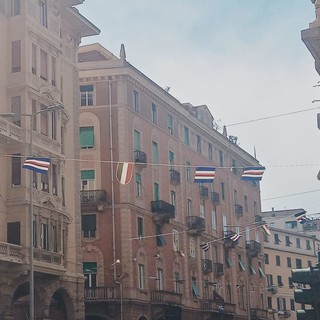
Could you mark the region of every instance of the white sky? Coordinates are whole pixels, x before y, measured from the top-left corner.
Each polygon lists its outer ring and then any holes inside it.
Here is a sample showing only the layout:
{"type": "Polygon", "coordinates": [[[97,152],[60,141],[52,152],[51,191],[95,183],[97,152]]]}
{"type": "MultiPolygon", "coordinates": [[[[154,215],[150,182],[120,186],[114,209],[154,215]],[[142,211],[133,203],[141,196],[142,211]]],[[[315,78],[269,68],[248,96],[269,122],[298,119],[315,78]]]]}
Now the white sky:
{"type": "MultiPolygon", "coordinates": [[[[194,105],[206,104],[220,125],[224,125],[317,107],[320,103],[314,105],[311,100],[320,99],[320,88],[313,87],[320,79],[314,68],[314,60],[301,40],[301,30],[308,28],[309,23],[315,19],[314,8],[310,0],[126,0],[116,1],[100,0],[87,0],[77,8],[80,12],[101,30],[100,36],[84,39],[82,44],[98,42],[119,57],[121,43],[125,44],[127,60],[142,72],[162,87],[171,86],[170,93],[181,102],[189,102],[194,105]]],[[[320,182],[316,177],[320,167],[320,132],[317,127],[316,118],[319,109],[276,118],[228,127],[228,134],[237,136],[241,147],[253,155],[255,146],[258,160],[266,169],[261,185],[262,210],[269,210],[273,207],[277,210],[299,208],[304,208],[309,214],[320,213],[320,182]]]]}

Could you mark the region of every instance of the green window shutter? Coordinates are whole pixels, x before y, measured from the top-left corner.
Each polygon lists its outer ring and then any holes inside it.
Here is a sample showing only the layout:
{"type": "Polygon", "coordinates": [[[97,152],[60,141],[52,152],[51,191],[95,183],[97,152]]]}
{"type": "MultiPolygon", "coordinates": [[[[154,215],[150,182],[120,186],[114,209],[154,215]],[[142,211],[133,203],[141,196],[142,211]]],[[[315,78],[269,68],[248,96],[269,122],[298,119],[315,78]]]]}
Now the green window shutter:
{"type": "Polygon", "coordinates": [[[81,173],[81,180],[94,180],[95,178],[95,171],[93,170],[82,170],[81,173]]]}
{"type": "Polygon", "coordinates": [[[93,273],[97,273],[97,262],[83,262],[83,272],[84,274],[93,273]]]}
{"type": "Polygon", "coordinates": [[[81,148],[92,148],[94,145],[94,127],[80,127],[80,144],[81,148]]]}

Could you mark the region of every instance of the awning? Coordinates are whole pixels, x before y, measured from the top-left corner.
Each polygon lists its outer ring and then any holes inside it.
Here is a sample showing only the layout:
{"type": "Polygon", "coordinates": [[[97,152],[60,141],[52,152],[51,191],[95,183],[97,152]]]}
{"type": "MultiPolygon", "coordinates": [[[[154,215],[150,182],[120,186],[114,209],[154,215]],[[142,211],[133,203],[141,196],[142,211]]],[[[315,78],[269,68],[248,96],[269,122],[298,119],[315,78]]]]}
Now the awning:
{"type": "Polygon", "coordinates": [[[260,277],[266,277],[264,272],[263,271],[261,267],[258,267],[260,277]]]}
{"type": "Polygon", "coordinates": [[[249,265],[250,271],[250,273],[255,275],[256,273],[256,272],[253,266],[251,265],[249,265]]]}
{"type": "Polygon", "coordinates": [[[245,266],[241,260],[239,260],[239,265],[241,270],[244,271],[246,270],[245,266]]]}
{"type": "Polygon", "coordinates": [[[200,292],[198,287],[196,283],[194,282],[192,282],[192,289],[194,296],[199,297],[200,297],[200,292]]]}

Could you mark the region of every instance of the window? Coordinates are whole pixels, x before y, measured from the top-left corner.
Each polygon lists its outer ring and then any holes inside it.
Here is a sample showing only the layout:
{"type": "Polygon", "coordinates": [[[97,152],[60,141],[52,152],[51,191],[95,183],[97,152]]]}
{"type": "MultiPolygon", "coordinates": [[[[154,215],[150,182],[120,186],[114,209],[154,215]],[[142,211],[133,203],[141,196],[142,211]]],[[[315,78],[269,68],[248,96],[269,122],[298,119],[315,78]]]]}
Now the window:
{"type": "Polygon", "coordinates": [[[164,289],[163,282],[163,270],[159,268],[157,268],[157,290],[162,290],[164,289]]]}
{"type": "Polygon", "coordinates": [[[234,189],[233,192],[234,205],[238,205],[238,195],[237,190],[234,189]]]}
{"type": "Polygon", "coordinates": [[[202,149],[201,151],[201,136],[197,135],[197,149],[196,147],[197,151],[197,152],[201,153],[202,149]]]}
{"type": "Polygon", "coordinates": [[[204,199],[202,203],[200,203],[199,210],[200,216],[201,218],[205,218],[205,202],[204,199]]]}
{"type": "Polygon", "coordinates": [[[279,287],[283,287],[282,277],[283,276],[279,275],[277,277],[277,282],[279,287]]]}
{"type": "Polygon", "coordinates": [[[192,238],[190,238],[189,241],[189,256],[193,258],[197,257],[196,256],[195,240],[192,238]]]}
{"type": "Polygon", "coordinates": [[[58,168],[56,164],[52,164],[51,167],[52,186],[52,194],[57,196],[58,194],[58,183],[57,185],[58,177],[58,168]]]}
{"type": "Polygon", "coordinates": [[[257,202],[255,201],[254,200],[253,205],[254,215],[257,215],[258,213],[257,202]]]}
{"type": "Polygon", "coordinates": [[[213,210],[211,212],[211,217],[212,229],[216,230],[217,228],[217,219],[216,212],[217,211],[213,210]]]}
{"type": "Polygon", "coordinates": [[[17,40],[12,42],[12,67],[11,69],[12,73],[20,72],[21,70],[21,41],[19,40],[17,40]]]}
{"type": "Polygon", "coordinates": [[[93,106],[93,101],[94,89],[93,85],[82,85],[84,86],[80,86],[80,98],[81,106],[93,106]]]}
{"type": "Polygon", "coordinates": [[[80,145],[82,149],[94,148],[94,128],[93,126],[89,126],[87,127],[80,127],[80,145]]]}
{"type": "Polygon", "coordinates": [[[237,173],[237,169],[236,162],[233,158],[232,160],[231,169],[232,173],[236,175],[237,173]]]}
{"type": "Polygon", "coordinates": [[[265,253],[264,255],[265,259],[265,264],[269,264],[269,255],[265,253]]]}
{"type": "MultiPolygon", "coordinates": [[[[81,173],[81,190],[95,190],[95,170],[82,170],[81,173]]],[[[89,197],[88,199],[82,199],[89,202],[91,202],[90,201],[89,197]]]]}
{"type": "Polygon", "coordinates": [[[308,260],[307,262],[307,266],[310,267],[312,266],[312,261],[308,260]]]}
{"type": "Polygon", "coordinates": [[[171,136],[173,133],[173,120],[172,115],[168,114],[167,120],[168,130],[168,131],[171,136]]]}
{"type": "Polygon", "coordinates": [[[179,233],[178,231],[173,229],[173,249],[174,251],[178,251],[180,249],[179,238],[179,233]]]}
{"type": "Polygon", "coordinates": [[[144,289],[145,287],[145,268],[143,264],[138,264],[138,288],[140,289],[144,289]]]}
{"type": "Polygon", "coordinates": [[[267,297],[267,307],[268,309],[272,309],[272,297],[267,297]]]}
{"type": "Polygon", "coordinates": [[[193,200],[189,199],[187,201],[187,216],[192,216],[192,201],[193,200]]]}
{"type": "Polygon", "coordinates": [[[294,299],[290,299],[290,310],[294,311],[295,309],[295,303],[294,299]]]}
{"type": "Polygon", "coordinates": [[[48,221],[49,220],[45,219],[44,220],[41,224],[40,243],[42,249],[48,250],[49,248],[49,242],[48,225],[48,221]]]}
{"type": "Polygon", "coordinates": [[[242,260],[242,259],[241,255],[238,255],[238,259],[239,267],[240,271],[245,271],[246,270],[245,265],[242,260]]]}
{"type": "Polygon", "coordinates": [[[175,293],[180,293],[180,282],[181,284],[180,276],[179,272],[175,272],[174,275],[174,289],[175,293]]]}
{"type": "Polygon", "coordinates": [[[208,158],[209,160],[213,160],[213,151],[211,143],[209,143],[208,146],[208,158]]]}
{"type": "Polygon", "coordinates": [[[133,90],[133,105],[134,111],[139,112],[139,93],[137,91],[133,90]]]}
{"type": "Polygon", "coordinates": [[[311,243],[309,239],[307,239],[306,242],[306,248],[307,250],[311,250],[311,243]]]}
{"type": "Polygon", "coordinates": [[[140,132],[136,130],[134,130],[134,150],[136,150],[140,151],[141,149],[141,145],[140,140],[141,140],[140,136],[140,132]]]}
{"type": "Polygon", "coordinates": [[[170,194],[170,203],[175,206],[176,206],[176,195],[175,191],[172,191],[171,189],[170,194]]]}
{"type": "Polygon", "coordinates": [[[166,243],[164,238],[162,234],[161,227],[161,225],[160,224],[156,224],[156,245],[159,246],[164,246],[166,243]]]}
{"type": "Polygon", "coordinates": [[[158,144],[156,142],[152,141],[152,154],[153,162],[154,164],[158,164],[159,162],[158,148],[158,144]]]}
{"type": "Polygon", "coordinates": [[[185,126],[184,127],[184,143],[189,146],[189,128],[185,126]]]}
{"type": "Polygon", "coordinates": [[[136,173],[135,176],[136,191],[136,195],[137,197],[141,197],[142,195],[142,182],[141,175],[138,173],[136,173]]]}
{"type": "Polygon", "coordinates": [[[174,153],[171,151],[169,151],[168,157],[169,159],[170,169],[173,170],[174,168],[174,153]]]}
{"type": "Polygon", "coordinates": [[[279,244],[281,242],[279,238],[279,235],[278,234],[274,234],[274,242],[275,244],[279,244]]]}
{"type": "Polygon", "coordinates": [[[49,193],[49,177],[47,173],[41,173],[41,191],[43,191],[49,193]]]}
{"type": "Polygon", "coordinates": [[[220,188],[221,186],[221,196],[222,200],[225,200],[225,186],[224,182],[221,182],[220,188]]]}
{"type": "Polygon", "coordinates": [[[287,267],[291,268],[292,266],[291,257],[287,257],[287,267]]]}
{"type": "Polygon", "coordinates": [[[37,73],[37,46],[34,44],[32,44],[32,70],[31,68],[32,74],[36,75],[37,73]]]}
{"type": "Polygon", "coordinates": [[[285,224],[285,228],[288,229],[292,229],[297,228],[297,221],[286,221],[285,224]]]}
{"type": "Polygon", "coordinates": [[[293,285],[292,277],[288,277],[288,283],[290,288],[293,288],[294,284],[293,285]]]}
{"type": "Polygon", "coordinates": [[[186,161],[186,178],[187,182],[191,182],[191,163],[188,161],[186,161]]]}
{"type": "Polygon", "coordinates": [[[48,77],[48,54],[44,50],[40,50],[40,78],[46,81],[47,81],[48,77]]]}
{"type": "Polygon", "coordinates": [[[151,112],[152,112],[151,115],[151,119],[154,124],[157,124],[157,106],[153,103],[152,102],[151,109],[152,109],[151,112]]]}
{"type": "Polygon", "coordinates": [[[220,149],[219,154],[219,159],[220,167],[223,167],[224,165],[224,156],[222,151],[220,149]]]}
{"type": "Polygon", "coordinates": [[[267,276],[267,283],[268,287],[274,286],[273,285],[273,275],[271,274],[267,274],[266,278],[267,276]]]}
{"type": "Polygon", "coordinates": [[[20,1],[22,0],[11,0],[11,16],[16,16],[21,14],[21,5],[20,1]]]}
{"type": "Polygon", "coordinates": [[[291,246],[292,242],[291,244],[290,237],[289,236],[285,236],[286,244],[286,246],[291,246]]]}
{"type": "Polygon", "coordinates": [[[84,284],[85,288],[93,288],[97,286],[97,262],[83,262],[83,273],[85,277],[85,282],[84,284]]]}
{"type": "Polygon", "coordinates": [[[11,223],[7,223],[7,242],[11,244],[20,245],[21,245],[20,228],[20,222],[9,222],[11,223]]]}
{"type": "Polygon", "coordinates": [[[40,6],[40,24],[45,27],[47,27],[47,7],[46,0],[40,0],[39,4],[40,6]]]}
{"type": "Polygon", "coordinates": [[[137,217],[137,233],[139,240],[143,240],[144,232],[143,224],[144,226],[143,222],[143,218],[141,217],[137,217]]]}
{"type": "Polygon", "coordinates": [[[200,297],[200,293],[199,289],[197,285],[197,282],[196,277],[192,277],[192,295],[193,299],[196,299],[200,297]]]}
{"type": "Polygon", "coordinates": [[[246,195],[244,195],[244,212],[247,213],[248,213],[248,199],[246,195]]]}
{"type": "Polygon", "coordinates": [[[286,299],[284,298],[277,298],[277,301],[278,311],[285,311],[286,309],[286,299]]]}
{"type": "Polygon", "coordinates": [[[51,84],[54,86],[56,86],[56,59],[55,57],[51,57],[51,84]]]}
{"type": "Polygon", "coordinates": [[[11,109],[12,113],[14,113],[13,119],[12,119],[14,124],[20,126],[21,126],[21,115],[20,117],[21,111],[21,96],[15,96],[11,98],[11,109]]]}
{"type": "Polygon", "coordinates": [[[154,185],[153,192],[154,190],[154,200],[157,201],[159,200],[159,184],[155,182],[154,185]]]}
{"type": "Polygon", "coordinates": [[[275,256],[276,260],[276,266],[280,266],[281,264],[280,256],[277,255],[275,256]]]}
{"type": "Polygon", "coordinates": [[[296,238],[296,246],[297,248],[301,248],[301,243],[300,238],[296,238]]]}
{"type": "Polygon", "coordinates": [[[213,245],[212,248],[212,254],[213,262],[219,262],[218,246],[213,245]]]}
{"type": "Polygon", "coordinates": [[[82,236],[85,238],[95,238],[96,236],[96,215],[94,214],[84,214],[86,215],[82,215],[81,220],[82,218],[82,236]]]}
{"type": "Polygon", "coordinates": [[[296,267],[297,269],[301,269],[302,267],[302,263],[301,259],[296,259],[296,267]]]}
{"type": "Polygon", "coordinates": [[[16,186],[20,186],[21,184],[21,154],[19,153],[15,154],[11,157],[11,184],[13,187],[16,186]]]}

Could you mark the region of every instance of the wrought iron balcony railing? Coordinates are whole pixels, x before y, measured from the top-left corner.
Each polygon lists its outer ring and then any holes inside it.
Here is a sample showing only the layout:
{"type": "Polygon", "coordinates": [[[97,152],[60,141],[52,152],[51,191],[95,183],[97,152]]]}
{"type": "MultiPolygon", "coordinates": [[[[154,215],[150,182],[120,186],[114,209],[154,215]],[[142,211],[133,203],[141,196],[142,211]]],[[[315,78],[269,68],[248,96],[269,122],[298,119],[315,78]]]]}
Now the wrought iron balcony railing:
{"type": "Polygon", "coordinates": [[[218,262],[214,263],[214,271],[215,275],[219,276],[224,274],[224,265],[221,263],[216,263],[218,262]]]}
{"type": "Polygon", "coordinates": [[[209,190],[208,187],[202,186],[200,186],[199,190],[199,194],[201,198],[208,198],[209,194],[209,190]]]}
{"type": "Polygon", "coordinates": [[[206,259],[202,259],[202,270],[204,274],[212,273],[213,269],[213,265],[212,260],[206,259]]]}
{"type": "Polygon", "coordinates": [[[147,163],[147,157],[146,153],[140,150],[134,150],[134,159],[135,163],[140,164],[142,164],[146,165],[147,163]]]}
{"type": "Polygon", "coordinates": [[[219,193],[215,192],[211,192],[211,202],[214,204],[219,204],[219,193]]]}
{"type": "Polygon", "coordinates": [[[151,292],[151,302],[153,303],[166,304],[171,305],[175,305],[180,306],[181,304],[181,302],[182,294],[171,291],[160,290],[156,290],[151,292]]]}
{"type": "Polygon", "coordinates": [[[205,231],[205,219],[201,217],[197,216],[187,216],[186,218],[186,222],[188,229],[189,233],[201,233],[205,231]]]}
{"type": "Polygon", "coordinates": [[[180,172],[176,170],[172,169],[170,171],[170,179],[171,183],[176,184],[180,184],[180,172]]]}
{"type": "Polygon", "coordinates": [[[80,201],[82,206],[89,205],[97,205],[106,203],[107,197],[106,191],[104,190],[82,190],[80,193],[80,201]]]}
{"type": "Polygon", "coordinates": [[[246,242],[246,248],[248,256],[253,257],[257,257],[258,255],[261,251],[261,245],[260,243],[253,240],[250,240],[246,242]]]}
{"type": "Polygon", "coordinates": [[[158,220],[162,220],[163,222],[168,223],[170,219],[174,219],[175,217],[175,206],[162,200],[158,200],[154,201],[151,201],[151,210],[154,214],[154,219],[158,220]]]}

